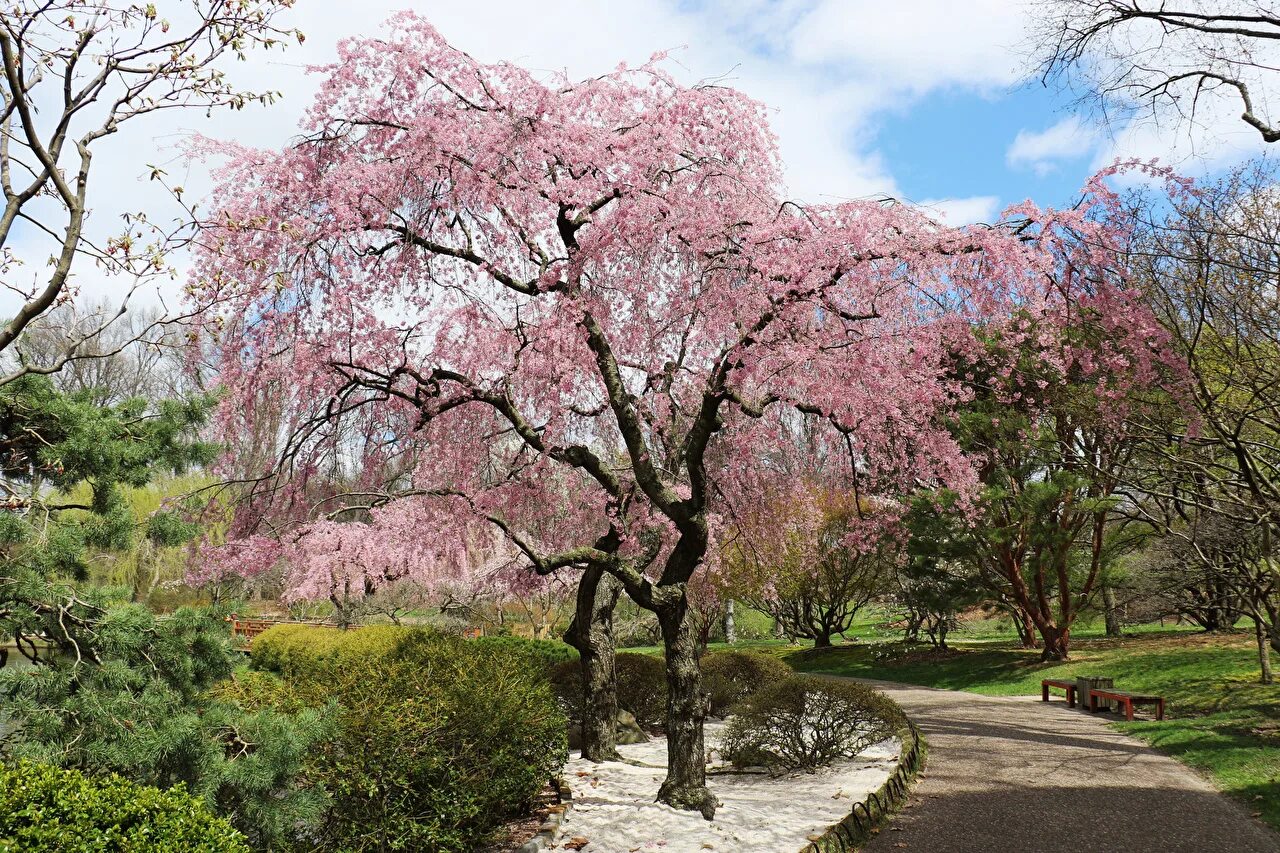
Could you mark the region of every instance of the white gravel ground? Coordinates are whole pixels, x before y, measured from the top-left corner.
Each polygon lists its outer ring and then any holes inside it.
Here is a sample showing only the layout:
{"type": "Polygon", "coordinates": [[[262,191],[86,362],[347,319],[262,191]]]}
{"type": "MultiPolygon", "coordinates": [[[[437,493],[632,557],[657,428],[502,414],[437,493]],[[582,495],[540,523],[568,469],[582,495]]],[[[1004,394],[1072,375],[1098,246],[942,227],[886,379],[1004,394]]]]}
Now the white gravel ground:
{"type": "MultiPolygon", "coordinates": [[[[665,773],[666,739],[654,738],[649,743],[621,746],[619,751],[625,758],[646,766],[615,762],[597,764],[577,758],[567,762],[564,776],[573,790],[573,806],[564,819],[555,849],[561,850],[576,837],[590,841],[581,848],[585,853],[639,853],[644,850],[671,853],[795,853],[814,835],[818,835],[847,815],[853,803],[879,787],[889,776],[901,745],[893,739],[872,747],[855,760],[812,774],[803,773],[776,778],[752,774],[711,775],[709,784],[722,805],[710,823],[696,813],[679,811],[653,801],[665,773]]],[[[712,770],[721,766],[715,753],[725,724],[708,722],[705,737],[712,752],[712,770]]]]}

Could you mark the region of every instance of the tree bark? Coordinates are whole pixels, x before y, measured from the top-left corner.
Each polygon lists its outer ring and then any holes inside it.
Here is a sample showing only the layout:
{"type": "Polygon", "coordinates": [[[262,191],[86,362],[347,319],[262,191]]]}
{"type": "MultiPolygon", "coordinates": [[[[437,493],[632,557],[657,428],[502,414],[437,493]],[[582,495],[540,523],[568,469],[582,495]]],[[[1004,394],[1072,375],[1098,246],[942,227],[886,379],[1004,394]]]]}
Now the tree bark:
{"type": "Polygon", "coordinates": [[[1044,641],[1041,657],[1042,661],[1055,660],[1067,660],[1069,656],[1069,638],[1070,630],[1047,626],[1041,629],[1040,633],[1044,641]]]}
{"type": "Polygon", "coordinates": [[[828,648],[832,647],[831,635],[830,631],[820,630],[814,632],[814,644],[815,648],[828,648]]]}
{"type": "Polygon", "coordinates": [[[1104,607],[1104,614],[1106,629],[1106,637],[1122,637],[1122,632],[1120,618],[1114,590],[1110,585],[1104,585],[1102,589],[1102,596],[1104,607]]]}
{"type": "Polygon", "coordinates": [[[616,577],[592,566],[585,571],[577,589],[575,613],[564,640],[579,651],[583,691],[582,758],[596,762],[619,760],[616,731],[618,710],[616,680],[616,650],[613,629],[613,613],[623,585],[616,577]]]}
{"type": "Polygon", "coordinates": [[[702,689],[696,625],[693,611],[681,595],[679,600],[660,608],[658,614],[664,642],[668,692],[666,721],[668,744],[668,773],[658,792],[658,800],[679,809],[699,811],[707,820],[712,820],[719,803],[706,786],[705,758],[703,726],[707,710],[707,702],[702,689]]]}
{"type": "Polygon", "coordinates": [[[1270,639],[1263,620],[1255,613],[1254,618],[1256,639],[1261,672],[1260,679],[1261,684],[1273,684],[1273,676],[1270,657],[1270,639]]]}
{"type": "Polygon", "coordinates": [[[726,600],[724,611],[723,626],[726,644],[733,645],[736,641],[735,608],[735,600],[731,598],[726,600]]]}

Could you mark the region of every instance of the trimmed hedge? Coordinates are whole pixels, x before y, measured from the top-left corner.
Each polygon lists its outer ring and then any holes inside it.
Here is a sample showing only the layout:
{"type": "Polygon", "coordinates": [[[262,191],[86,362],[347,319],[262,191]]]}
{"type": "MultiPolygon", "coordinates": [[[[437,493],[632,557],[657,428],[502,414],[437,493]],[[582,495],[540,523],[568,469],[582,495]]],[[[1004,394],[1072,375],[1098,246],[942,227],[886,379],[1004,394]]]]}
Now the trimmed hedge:
{"type": "Polygon", "coordinates": [[[97,777],[31,762],[21,761],[0,767],[0,853],[251,853],[242,835],[225,820],[210,813],[202,800],[188,794],[181,785],[163,792],[155,787],[136,785],[116,775],[97,777]]]}
{"type": "Polygon", "coordinates": [[[739,704],[760,690],[778,683],[792,676],[794,672],[786,663],[774,656],[754,651],[727,650],[706,653],[701,660],[704,690],[709,696],[711,713],[718,717],[725,717],[739,704]]]}
{"type": "MultiPolygon", "coordinates": [[[[619,653],[616,657],[617,695],[619,708],[630,712],[641,727],[652,730],[664,728],[667,696],[665,664],[662,658],[645,654],[619,653]]],[[[567,715],[576,722],[582,719],[584,696],[579,660],[564,662],[554,667],[551,674],[552,687],[567,715]]]]}
{"type": "Polygon", "coordinates": [[[285,708],[300,704],[314,707],[336,700],[339,733],[315,755],[309,776],[322,785],[332,799],[315,848],[348,851],[400,850],[467,851],[507,820],[525,814],[548,779],[560,769],[567,755],[566,721],[551,692],[544,673],[528,654],[510,652],[424,629],[377,626],[348,631],[304,626],[278,626],[254,639],[253,665],[279,673],[281,682],[259,676],[245,681],[243,702],[255,698],[285,708]]]}
{"type": "Polygon", "coordinates": [[[853,758],[872,745],[896,735],[906,726],[906,718],[899,706],[886,696],[864,684],[802,675],[792,677],[759,691],[742,703],[726,728],[722,742],[722,754],[736,766],[764,767],[775,773],[799,770],[813,771],[841,759],[853,758]]]}
{"type": "Polygon", "coordinates": [[[504,655],[522,657],[528,660],[530,665],[548,673],[557,665],[564,662],[578,659],[578,653],[574,648],[563,642],[555,640],[536,640],[513,636],[499,635],[478,637],[470,642],[483,651],[504,655]]]}

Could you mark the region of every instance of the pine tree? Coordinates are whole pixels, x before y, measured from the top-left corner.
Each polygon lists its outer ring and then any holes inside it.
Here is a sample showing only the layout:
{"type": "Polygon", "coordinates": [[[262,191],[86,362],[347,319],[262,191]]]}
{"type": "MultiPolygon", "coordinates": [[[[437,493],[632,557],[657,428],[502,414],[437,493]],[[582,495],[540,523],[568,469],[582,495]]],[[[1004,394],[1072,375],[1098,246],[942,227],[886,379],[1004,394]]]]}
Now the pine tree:
{"type": "Polygon", "coordinates": [[[28,758],[92,773],[116,772],[136,782],[166,787],[183,781],[263,847],[275,846],[317,815],[322,804],[318,792],[297,789],[293,783],[308,747],[327,732],[322,713],[245,709],[210,689],[232,675],[236,660],[220,611],[186,607],[163,619],[129,600],[129,591],[87,584],[89,557],[95,549],[127,550],[144,537],[160,546],[181,543],[198,531],[176,508],[163,508],[138,524],[122,491],[212,460],[218,448],[197,438],[214,401],[208,397],[154,402],[135,398],[110,407],[95,404],[91,392],[68,394],[57,391],[46,377],[32,375],[0,388],[0,598],[0,641],[11,642],[33,667],[0,669],[0,688],[10,733],[0,741],[0,756],[28,758]],[[71,493],[89,495],[87,502],[76,502],[71,493]]]}

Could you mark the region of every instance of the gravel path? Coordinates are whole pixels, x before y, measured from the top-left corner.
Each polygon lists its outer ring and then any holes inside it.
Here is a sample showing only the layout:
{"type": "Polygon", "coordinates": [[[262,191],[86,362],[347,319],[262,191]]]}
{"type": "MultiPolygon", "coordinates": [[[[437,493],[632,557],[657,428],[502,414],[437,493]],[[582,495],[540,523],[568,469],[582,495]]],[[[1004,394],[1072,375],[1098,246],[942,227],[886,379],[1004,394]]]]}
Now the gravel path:
{"type": "Polygon", "coordinates": [[[934,853],[1041,853],[1109,851],[1185,851],[1199,853],[1280,853],[1280,839],[1188,768],[1107,727],[1104,716],[1071,709],[1059,698],[1046,705],[1036,697],[994,697],[896,684],[875,683],[904,707],[928,738],[929,754],[925,775],[916,784],[910,803],[865,849],[877,853],[906,849],[934,853]]]}

